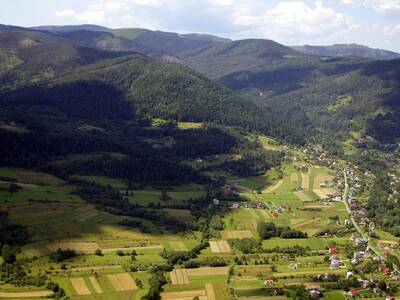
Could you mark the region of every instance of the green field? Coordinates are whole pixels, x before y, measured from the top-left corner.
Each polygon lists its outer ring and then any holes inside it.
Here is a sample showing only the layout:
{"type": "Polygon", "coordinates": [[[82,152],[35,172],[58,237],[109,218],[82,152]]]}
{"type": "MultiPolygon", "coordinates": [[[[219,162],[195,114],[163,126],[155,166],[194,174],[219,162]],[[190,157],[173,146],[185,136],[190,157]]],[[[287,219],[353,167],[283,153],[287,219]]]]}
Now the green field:
{"type": "MultiPolygon", "coordinates": [[[[149,272],[129,272],[133,262],[138,265],[167,264],[162,255],[163,251],[190,251],[201,243],[202,232],[191,232],[175,234],[167,232],[160,232],[158,227],[150,221],[145,219],[113,215],[85,202],[72,192],[77,188],[51,175],[24,170],[0,167],[0,175],[6,180],[0,181],[1,209],[8,211],[11,219],[16,223],[27,225],[33,239],[21,248],[20,259],[27,257],[31,258],[29,265],[33,275],[46,269],[51,279],[59,284],[72,299],[140,299],[148,290],[149,272]],[[144,288],[128,291],[116,291],[108,276],[128,273],[133,278],[139,278],[144,284],[144,288]],[[77,249],[79,255],[60,263],[50,262],[49,255],[58,247],[77,249]],[[125,218],[142,222],[153,233],[145,233],[135,228],[124,227],[117,224],[125,218]],[[79,295],[71,282],[71,278],[82,278],[91,295],[79,295]],[[95,277],[102,290],[100,295],[96,291],[90,277],[95,277]],[[7,191],[12,181],[21,185],[17,191],[7,191]],[[102,249],[103,256],[93,255],[96,249],[102,249]],[[132,262],[131,249],[135,249],[136,254],[132,262]]],[[[344,275],[348,267],[347,258],[353,247],[348,234],[343,237],[312,237],[323,230],[344,227],[332,223],[329,217],[338,216],[341,223],[348,215],[343,203],[324,204],[312,190],[296,191],[302,180],[301,173],[291,165],[285,165],[282,185],[270,193],[255,193],[254,190],[262,190],[268,180],[279,173],[275,170],[263,177],[236,178],[231,182],[243,188],[242,197],[253,203],[262,203],[266,205],[266,209],[242,208],[227,211],[221,216],[224,228],[212,240],[228,239],[236,234],[253,237],[258,241],[257,224],[261,222],[270,222],[308,233],[309,238],[297,239],[272,238],[261,242],[262,248],[267,250],[299,246],[307,248],[305,256],[283,258],[283,254],[266,252],[249,255],[245,264],[237,265],[233,263],[235,258],[244,256],[237,248],[229,252],[216,252],[209,247],[202,250],[196,260],[223,259],[230,265],[234,266],[234,273],[228,283],[226,275],[215,275],[189,276],[189,284],[175,285],[169,282],[164,286],[164,293],[204,290],[206,284],[212,284],[216,298],[224,300],[232,299],[232,291],[240,299],[286,299],[281,297],[266,297],[263,280],[274,277],[276,285],[310,283],[310,276],[327,273],[344,275]],[[331,271],[325,257],[328,247],[333,244],[337,246],[340,258],[345,260],[345,268],[331,271]],[[272,211],[284,208],[277,216],[273,216],[272,211]],[[298,269],[289,268],[291,263],[298,263],[298,269]],[[256,263],[256,258],[265,261],[256,263]]],[[[151,203],[182,204],[189,198],[196,199],[205,196],[205,187],[193,184],[165,188],[168,199],[161,200],[162,190],[158,187],[142,187],[127,191],[129,202],[145,206],[151,203]]],[[[98,176],[76,176],[76,178],[95,182],[100,185],[111,185],[126,194],[127,185],[124,181],[98,176]]],[[[161,208],[166,214],[188,222],[196,222],[196,218],[189,209],[161,208]]],[[[310,186],[315,186],[314,181],[333,174],[328,169],[313,167],[310,172],[310,186]]],[[[323,299],[344,299],[340,291],[327,291],[323,299]]],[[[3,286],[0,291],[25,291],[29,289],[3,286]]],[[[392,240],[396,238],[378,230],[381,239],[392,240]]],[[[183,268],[178,262],[174,268],[183,268]]]]}

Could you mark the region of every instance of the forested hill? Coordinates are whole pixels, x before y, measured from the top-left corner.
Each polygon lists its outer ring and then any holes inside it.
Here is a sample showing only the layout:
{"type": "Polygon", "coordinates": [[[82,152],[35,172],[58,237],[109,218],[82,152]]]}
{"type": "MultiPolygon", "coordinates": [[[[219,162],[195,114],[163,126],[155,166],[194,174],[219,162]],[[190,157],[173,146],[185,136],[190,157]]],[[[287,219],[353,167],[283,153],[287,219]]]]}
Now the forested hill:
{"type": "Polygon", "coordinates": [[[390,51],[381,49],[374,49],[366,46],[355,44],[337,44],[329,46],[313,46],[309,45],[297,46],[290,47],[296,51],[306,54],[311,55],[334,57],[345,57],[347,56],[362,57],[379,60],[387,60],[396,59],[400,58],[400,54],[395,52],[390,51]]]}
{"type": "Polygon", "coordinates": [[[44,33],[15,27],[5,27],[0,27],[0,91],[5,89],[16,88],[31,83],[36,83],[45,80],[49,80],[67,72],[69,72],[80,66],[91,64],[103,59],[118,57],[126,54],[123,53],[102,51],[94,48],[81,47],[65,42],[58,37],[48,33],[44,33]]]}
{"type": "Polygon", "coordinates": [[[92,118],[98,114],[110,118],[118,118],[118,114],[126,112],[127,102],[132,108],[132,114],[139,118],[156,117],[167,119],[214,122],[226,125],[240,126],[249,130],[254,129],[276,135],[281,134],[282,129],[272,125],[268,112],[220,85],[179,64],[163,63],[139,54],[112,52],[77,46],[49,33],[8,28],[0,32],[2,72],[0,78],[4,92],[1,96],[2,107],[21,116],[21,106],[29,107],[28,110],[34,106],[41,114],[40,108],[53,109],[75,116],[92,118]]]}
{"type": "Polygon", "coordinates": [[[0,75],[2,82],[25,82],[24,78],[34,82],[64,76],[73,70],[75,78],[93,78],[102,82],[109,81],[111,86],[123,86],[122,95],[128,95],[140,116],[145,115],[180,119],[216,121],[224,124],[237,125],[250,129],[258,129],[278,137],[297,143],[316,138],[320,140],[343,141],[348,137],[350,131],[357,131],[381,141],[393,142],[399,139],[399,90],[398,61],[375,61],[366,58],[348,57],[330,58],[304,54],[273,41],[256,39],[232,41],[212,36],[192,34],[186,35],[141,29],[111,29],[86,25],[67,27],[45,27],[39,32],[28,30],[22,33],[24,39],[18,42],[20,56],[9,55],[1,61],[7,72],[0,75]],[[139,56],[112,67],[119,57],[123,57],[132,51],[143,53],[159,60],[185,65],[240,94],[236,94],[182,66],[161,63],[139,56]],[[33,63],[21,64],[23,54],[36,53],[31,50],[41,47],[35,42],[50,39],[43,55],[33,55],[33,63]],[[105,58],[109,59],[107,67],[88,67],[105,58]],[[40,75],[31,73],[31,70],[40,70],[40,75]],[[122,78],[119,82],[110,78],[122,78]],[[44,56],[52,59],[39,60],[44,56]],[[153,70],[147,73],[139,70],[153,70]]]}
{"type": "Polygon", "coordinates": [[[113,29],[92,25],[76,26],[45,26],[33,28],[38,30],[47,31],[56,34],[76,44],[82,44],[106,50],[119,51],[138,51],[149,56],[156,58],[160,58],[167,57],[176,59],[186,53],[191,53],[201,51],[209,47],[217,44],[230,42],[230,40],[210,35],[200,34],[180,34],[168,32],[156,31],[138,28],[117,29],[113,29]]]}
{"type": "Polygon", "coordinates": [[[156,183],[169,182],[176,184],[209,181],[184,161],[203,156],[221,154],[237,155],[245,147],[249,148],[246,153],[254,151],[258,158],[248,154],[250,167],[243,160],[233,161],[225,166],[251,174],[258,171],[260,163],[265,167],[270,166],[270,162],[264,159],[261,146],[248,142],[239,132],[255,130],[280,137],[288,136],[288,129],[276,125],[267,109],[262,108],[216,82],[180,64],[166,63],[151,58],[142,54],[129,52],[112,52],[77,45],[69,42],[62,36],[46,32],[7,27],[1,31],[1,62],[6,68],[1,68],[0,113],[0,144],[8,146],[0,148],[0,165],[39,169],[62,177],[73,174],[90,175],[102,175],[124,179],[134,182],[156,183]],[[195,121],[204,124],[199,128],[181,129],[176,125],[178,121],[195,121]],[[237,131],[224,125],[239,127],[237,131]]]}

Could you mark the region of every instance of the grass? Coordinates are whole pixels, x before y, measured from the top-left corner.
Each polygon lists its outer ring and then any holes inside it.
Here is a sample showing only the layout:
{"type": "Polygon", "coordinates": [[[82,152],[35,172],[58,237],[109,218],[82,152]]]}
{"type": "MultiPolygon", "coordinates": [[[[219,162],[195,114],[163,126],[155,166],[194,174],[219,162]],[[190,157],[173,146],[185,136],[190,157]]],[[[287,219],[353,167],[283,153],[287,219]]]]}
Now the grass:
{"type": "Polygon", "coordinates": [[[343,294],[343,292],[341,291],[333,291],[331,292],[325,292],[322,299],[325,300],[345,300],[346,298],[343,294]]]}
{"type": "MultiPolygon", "coordinates": [[[[181,241],[189,251],[200,243],[202,233],[168,234],[143,233],[136,229],[120,226],[117,222],[128,217],[112,215],[96,209],[70,193],[75,188],[50,175],[21,169],[0,168],[0,176],[9,177],[20,183],[31,184],[12,194],[1,190],[0,195],[7,195],[8,203],[4,201],[0,202],[0,209],[8,210],[12,221],[27,225],[33,237],[32,242],[23,247],[19,256],[39,257],[30,263],[33,274],[47,269],[50,277],[62,286],[72,299],[139,299],[147,291],[149,274],[145,272],[130,273],[133,278],[139,277],[146,286],[142,291],[115,293],[107,278],[107,274],[120,273],[130,269],[132,263],[130,255],[118,256],[115,249],[99,257],[91,253],[75,257],[65,262],[67,270],[61,270],[60,264],[48,262],[49,244],[64,243],[95,243],[102,249],[136,247],[151,245],[161,245],[167,250],[172,250],[169,241],[181,241]],[[83,277],[91,292],[95,293],[88,277],[96,274],[104,294],[78,297],[70,284],[70,277],[83,277]],[[48,199],[50,203],[26,200],[30,198],[35,200],[48,199]]],[[[223,231],[247,230],[257,239],[256,223],[269,220],[280,226],[289,226],[295,229],[307,232],[310,236],[318,231],[332,227],[328,217],[336,215],[342,220],[348,215],[343,203],[335,203],[320,211],[302,210],[308,206],[322,205],[313,191],[301,191],[308,200],[300,199],[293,190],[300,182],[300,173],[290,164],[284,167],[283,185],[273,192],[258,194],[248,191],[261,187],[270,180],[277,180],[278,170],[270,170],[265,177],[235,178],[240,185],[248,189],[240,195],[253,201],[266,203],[266,210],[241,208],[227,212],[223,218],[225,227],[223,231]],[[281,206],[290,206],[276,218],[271,215],[270,211],[281,206]]],[[[189,285],[182,286],[165,285],[165,291],[178,291],[204,288],[205,283],[213,283],[217,300],[227,300],[232,298],[228,289],[233,288],[244,295],[239,299],[246,299],[246,293],[259,293],[264,284],[262,280],[255,277],[261,274],[262,278],[275,277],[280,285],[289,282],[310,282],[309,276],[328,272],[343,274],[346,270],[331,271],[324,257],[309,252],[307,256],[295,258],[300,264],[298,271],[288,268],[289,261],[278,259],[273,262],[278,272],[272,272],[271,265],[251,265],[235,266],[235,272],[230,285],[226,281],[226,276],[191,276],[189,285]],[[254,278],[243,280],[245,276],[254,278]]],[[[301,246],[309,248],[314,251],[327,249],[330,242],[336,242],[341,250],[350,242],[348,236],[343,238],[272,239],[261,242],[264,248],[301,246]]],[[[168,188],[167,193],[171,198],[168,203],[181,203],[190,197],[197,198],[204,195],[206,190],[201,186],[192,184],[168,188]]],[[[132,192],[134,196],[129,196],[130,200],[143,204],[160,202],[161,190],[156,187],[146,187],[132,192]]],[[[163,249],[138,249],[136,259],[138,263],[165,263],[160,254],[163,249]]],[[[124,181],[98,176],[79,176],[83,179],[91,180],[103,185],[110,184],[125,192],[126,186],[124,181]]],[[[187,209],[162,209],[169,214],[183,220],[191,221],[195,219],[187,209]]],[[[202,251],[198,258],[217,257],[232,260],[235,254],[213,254],[208,247],[202,251]]],[[[329,170],[322,168],[314,168],[310,173],[314,178],[321,174],[329,174],[329,170]]],[[[343,299],[331,292],[323,299],[343,299]]],[[[143,222],[150,228],[155,225],[149,221],[136,218],[131,218],[143,222]]],[[[381,232],[381,239],[390,239],[391,235],[381,232]]],[[[256,295],[261,299],[283,299],[256,295]]],[[[0,182],[0,187],[7,187],[10,182],[0,182]]]]}
{"type": "Polygon", "coordinates": [[[327,249],[331,242],[335,242],[338,244],[349,244],[349,240],[346,238],[321,238],[311,237],[313,238],[299,239],[287,239],[275,238],[268,240],[263,241],[262,244],[263,248],[267,249],[271,249],[277,247],[290,247],[297,246],[308,247],[312,250],[320,250],[327,249]]]}
{"type": "Polygon", "coordinates": [[[178,128],[181,129],[185,130],[186,129],[198,129],[202,127],[202,123],[190,122],[179,122],[178,124],[178,128]]]}
{"type": "MultiPolygon", "coordinates": [[[[200,198],[206,194],[204,188],[200,186],[196,185],[190,185],[188,186],[182,186],[174,188],[172,191],[167,191],[167,195],[171,199],[163,201],[169,204],[177,204],[181,203],[186,200],[192,199],[196,199],[200,198]]],[[[157,204],[162,202],[161,197],[162,193],[161,190],[150,188],[139,190],[133,191],[133,197],[129,194],[128,198],[131,203],[136,203],[147,206],[151,203],[157,204]]]]}
{"type": "Polygon", "coordinates": [[[263,188],[267,183],[267,182],[266,178],[262,176],[257,176],[259,177],[248,177],[243,179],[239,181],[240,186],[244,187],[250,190],[259,190],[263,188]]]}

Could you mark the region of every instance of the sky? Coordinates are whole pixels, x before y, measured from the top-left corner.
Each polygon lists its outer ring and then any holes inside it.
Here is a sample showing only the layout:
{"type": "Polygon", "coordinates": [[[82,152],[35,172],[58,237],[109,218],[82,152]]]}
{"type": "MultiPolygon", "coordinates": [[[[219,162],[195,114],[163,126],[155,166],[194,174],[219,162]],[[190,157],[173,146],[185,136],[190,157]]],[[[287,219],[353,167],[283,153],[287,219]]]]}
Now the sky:
{"type": "Polygon", "coordinates": [[[0,0],[0,24],[22,26],[95,24],[115,28],[144,28],[182,33],[206,33],[234,39],[259,38],[271,39],[286,45],[327,45],[337,43],[355,43],[400,52],[400,0],[236,0],[0,0]]]}

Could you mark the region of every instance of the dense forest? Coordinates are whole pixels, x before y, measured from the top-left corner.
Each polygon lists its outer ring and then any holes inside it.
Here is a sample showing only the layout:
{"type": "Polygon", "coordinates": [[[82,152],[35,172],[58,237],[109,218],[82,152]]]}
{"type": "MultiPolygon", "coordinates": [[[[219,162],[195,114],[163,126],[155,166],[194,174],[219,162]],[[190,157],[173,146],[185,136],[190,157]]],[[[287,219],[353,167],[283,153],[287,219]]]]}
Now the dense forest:
{"type": "MultiPolygon", "coordinates": [[[[398,140],[399,109],[398,98],[399,60],[373,61],[374,55],[390,55],[386,58],[397,58],[392,54],[355,45],[334,45],[331,51],[357,53],[352,55],[343,54],[339,56],[327,53],[323,57],[301,53],[272,41],[252,39],[237,41],[202,35],[185,35],[140,29],[126,29],[90,28],[78,27],[65,27],[43,28],[40,30],[48,30],[76,45],[115,51],[137,51],[161,60],[167,57],[170,62],[184,64],[238,92],[245,98],[264,108],[264,124],[269,134],[288,141],[301,144],[311,139],[324,143],[332,142],[331,136],[337,143],[346,139],[350,131],[361,131],[383,142],[393,142],[398,140]]],[[[261,129],[255,118],[248,119],[253,124],[249,129],[261,129]]],[[[159,110],[155,113],[159,116],[165,116],[165,112],[159,110]]],[[[178,112],[178,119],[183,116],[178,112]]]]}

